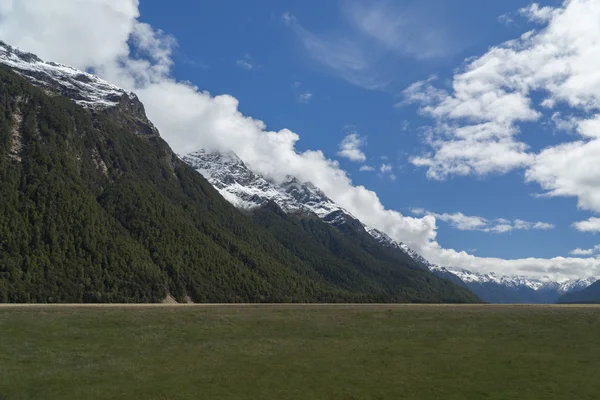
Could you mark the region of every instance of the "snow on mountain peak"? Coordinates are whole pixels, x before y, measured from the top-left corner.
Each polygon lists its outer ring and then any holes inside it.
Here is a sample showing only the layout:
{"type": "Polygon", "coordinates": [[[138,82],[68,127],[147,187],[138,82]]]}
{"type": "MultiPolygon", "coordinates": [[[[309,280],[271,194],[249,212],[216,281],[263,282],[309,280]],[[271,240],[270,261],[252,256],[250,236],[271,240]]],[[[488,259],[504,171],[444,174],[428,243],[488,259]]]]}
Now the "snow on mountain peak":
{"type": "Polygon", "coordinates": [[[579,279],[562,282],[555,282],[548,278],[534,279],[516,275],[510,276],[502,275],[498,275],[494,273],[481,273],[469,271],[465,269],[454,267],[443,267],[434,265],[429,268],[433,271],[450,273],[455,275],[466,283],[478,283],[482,284],[489,283],[494,283],[509,287],[516,288],[525,286],[537,291],[549,289],[556,290],[560,293],[565,293],[571,291],[585,288],[595,282],[596,278],[579,279]]]}
{"type": "MultiPolygon", "coordinates": [[[[237,207],[244,209],[252,209],[260,207],[269,201],[273,201],[286,212],[290,213],[299,212],[311,212],[326,222],[337,226],[346,222],[350,219],[356,219],[352,214],[332,201],[324,192],[310,182],[302,182],[295,177],[289,176],[279,185],[251,171],[235,153],[208,152],[200,149],[181,158],[199,172],[229,201],[237,207]]],[[[372,228],[364,227],[377,239],[372,228]]],[[[377,230],[379,236],[385,235],[377,230]]],[[[392,241],[386,234],[387,240],[392,241]]]]}
{"type": "Polygon", "coordinates": [[[305,209],[298,201],[284,191],[276,187],[273,183],[268,181],[261,176],[251,171],[235,153],[208,152],[204,150],[200,150],[181,157],[182,160],[202,174],[221,194],[225,198],[236,207],[249,210],[263,206],[269,201],[273,201],[277,204],[286,212],[296,212],[305,209]]]}
{"type": "Polygon", "coordinates": [[[73,100],[78,104],[87,108],[100,109],[116,106],[125,95],[131,100],[137,99],[136,95],[109,83],[91,74],[63,65],[52,62],[45,62],[36,55],[22,51],[0,41],[0,64],[4,64],[29,80],[36,85],[55,91],[73,100]]]}

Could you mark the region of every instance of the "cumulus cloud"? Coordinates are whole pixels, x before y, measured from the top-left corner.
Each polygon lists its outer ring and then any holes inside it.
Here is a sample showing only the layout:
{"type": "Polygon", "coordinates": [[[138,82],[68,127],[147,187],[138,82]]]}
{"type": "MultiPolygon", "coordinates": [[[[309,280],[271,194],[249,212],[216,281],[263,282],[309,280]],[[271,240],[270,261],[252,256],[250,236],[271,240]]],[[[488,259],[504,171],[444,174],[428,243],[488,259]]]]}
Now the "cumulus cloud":
{"type": "Polygon", "coordinates": [[[503,218],[499,218],[490,220],[479,216],[468,216],[460,212],[454,213],[445,213],[439,214],[420,208],[414,208],[410,211],[416,215],[430,215],[436,217],[436,219],[447,223],[458,230],[487,232],[498,233],[506,233],[515,230],[546,230],[553,229],[554,225],[543,222],[531,222],[518,219],[511,221],[503,218]]]}
{"type": "Polygon", "coordinates": [[[392,172],[393,169],[391,165],[389,164],[382,164],[380,168],[380,172],[383,173],[388,173],[392,172]]]}
{"type": "Polygon", "coordinates": [[[582,221],[574,223],[573,226],[576,230],[583,232],[594,232],[592,233],[600,232],[600,218],[594,217],[592,217],[587,220],[582,221]]]}
{"type": "Polygon", "coordinates": [[[544,23],[550,21],[556,13],[561,11],[557,9],[552,7],[540,7],[538,3],[534,3],[526,7],[520,9],[520,14],[528,18],[529,20],[540,23],[544,23]]]}
{"type": "MultiPolygon", "coordinates": [[[[176,152],[183,154],[199,149],[235,151],[253,170],[277,181],[293,174],[303,181],[311,181],[335,201],[364,222],[385,232],[397,240],[405,242],[433,262],[445,265],[456,265],[480,271],[490,271],[561,277],[586,276],[600,273],[600,264],[596,259],[567,258],[511,260],[475,257],[466,253],[442,248],[436,241],[436,217],[429,215],[413,217],[385,208],[376,193],[362,186],[355,186],[348,175],[335,160],[328,159],[320,150],[297,151],[296,145],[301,136],[287,129],[272,131],[260,120],[243,115],[238,108],[238,100],[228,95],[212,95],[189,83],[175,81],[171,74],[174,39],[140,22],[137,0],[27,0],[29,1],[0,3],[0,37],[14,45],[37,53],[43,58],[72,65],[81,69],[92,68],[100,75],[127,89],[135,90],[146,107],[147,113],[176,152]]],[[[561,82],[552,93],[552,98],[592,104],[595,81],[591,79],[578,86],[578,81],[561,82]]],[[[505,98],[502,91],[496,91],[490,99],[481,94],[482,107],[510,108],[523,120],[533,119],[536,112],[513,108],[529,104],[518,95],[505,98]]],[[[476,129],[477,134],[506,140],[510,148],[514,118],[509,112],[500,112],[503,118],[494,118],[493,123],[511,129],[500,134],[484,129],[476,129]]],[[[432,102],[445,103],[438,113],[446,118],[456,115],[468,116],[468,108],[450,94],[432,102]]],[[[289,15],[284,19],[290,24],[298,23],[289,15]]],[[[584,27],[589,18],[575,24],[584,27]]],[[[589,59],[592,64],[598,60],[595,55],[589,59]]],[[[587,38],[587,32],[581,29],[580,34],[587,38]]],[[[489,117],[492,113],[484,110],[483,114],[489,117]]],[[[427,112],[436,115],[434,107],[427,112]]],[[[523,152],[516,147],[517,157],[523,152]]],[[[593,9],[593,4],[582,2],[593,9]]]]}
{"type": "Polygon", "coordinates": [[[366,156],[361,149],[366,143],[364,138],[361,138],[359,134],[355,133],[350,133],[343,139],[339,146],[339,151],[337,154],[341,157],[346,158],[354,162],[366,162],[366,156]]]}
{"type": "Polygon", "coordinates": [[[366,165],[362,165],[359,170],[362,172],[371,172],[375,171],[375,168],[372,166],[366,165]]]}
{"type": "Polygon", "coordinates": [[[597,245],[590,249],[584,249],[578,248],[571,251],[570,254],[577,256],[590,256],[596,254],[600,251],[600,245],[597,245]]]}
{"type": "MultiPolygon", "coordinates": [[[[483,56],[472,59],[453,77],[450,90],[435,88],[431,80],[416,83],[405,90],[406,102],[415,102],[421,105],[421,112],[434,120],[435,124],[425,139],[433,151],[411,159],[416,166],[427,167],[429,178],[444,179],[450,175],[504,173],[517,168],[533,168],[528,179],[541,183],[553,193],[579,194],[569,186],[551,184],[549,176],[535,172],[540,162],[543,172],[554,173],[547,163],[558,151],[571,152],[584,151],[585,142],[548,151],[541,159],[531,153],[527,144],[518,140],[519,124],[539,120],[544,110],[562,105],[586,112],[598,109],[600,105],[600,77],[597,73],[600,63],[596,55],[600,49],[600,28],[597,22],[600,17],[600,2],[593,0],[571,0],[558,7],[540,7],[534,4],[521,10],[521,14],[542,26],[540,30],[529,31],[519,38],[491,48],[483,56]],[[542,93],[541,110],[535,108],[531,98],[533,92],[542,93]]],[[[573,176],[558,180],[572,182],[573,176]]],[[[590,132],[584,126],[583,132],[590,132]]]]}
{"type": "Polygon", "coordinates": [[[133,32],[139,16],[139,0],[60,0],[44,1],[34,0],[32,1],[5,1],[0,3],[0,37],[6,42],[36,53],[40,57],[75,66],[103,65],[114,62],[115,58],[129,56],[129,48],[127,39],[133,32]]]}
{"type": "MultiPolygon", "coordinates": [[[[384,177],[387,176],[390,180],[394,181],[398,178],[397,177],[393,172],[393,166],[390,164],[383,164],[379,167],[380,177],[384,177]]],[[[385,156],[381,156],[382,160],[386,160],[389,159],[385,156]]]]}

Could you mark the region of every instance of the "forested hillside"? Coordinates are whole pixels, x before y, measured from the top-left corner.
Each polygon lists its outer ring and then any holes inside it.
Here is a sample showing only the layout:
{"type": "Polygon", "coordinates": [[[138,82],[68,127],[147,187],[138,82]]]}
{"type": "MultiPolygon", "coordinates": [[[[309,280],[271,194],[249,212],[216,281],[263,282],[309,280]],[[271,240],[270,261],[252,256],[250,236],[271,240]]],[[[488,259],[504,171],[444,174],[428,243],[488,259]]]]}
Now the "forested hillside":
{"type": "MultiPolygon", "coordinates": [[[[186,295],[196,302],[330,302],[353,301],[462,302],[477,301],[471,293],[421,270],[415,270],[402,263],[376,259],[363,253],[331,252],[328,235],[339,241],[329,228],[305,226],[311,222],[283,218],[270,222],[245,215],[226,202],[201,175],[180,161],[145,118],[142,104],[126,97],[115,107],[94,111],[85,110],[67,98],[42,91],[8,69],[0,67],[0,302],[158,302],[169,293],[182,302],[186,295]],[[289,234],[301,229],[309,233],[294,241],[289,234]]],[[[266,210],[265,218],[274,218],[273,210],[266,210]]]]}
{"type": "Polygon", "coordinates": [[[476,301],[476,297],[465,288],[459,287],[447,280],[437,278],[429,271],[419,266],[405,254],[393,249],[385,248],[367,233],[359,222],[354,230],[351,226],[342,231],[312,215],[291,216],[285,213],[274,203],[270,203],[252,213],[257,224],[266,227],[287,248],[291,250],[296,256],[310,264],[318,273],[347,290],[355,292],[372,293],[375,297],[365,297],[364,300],[407,302],[437,302],[441,298],[441,302],[465,302],[476,301]]]}

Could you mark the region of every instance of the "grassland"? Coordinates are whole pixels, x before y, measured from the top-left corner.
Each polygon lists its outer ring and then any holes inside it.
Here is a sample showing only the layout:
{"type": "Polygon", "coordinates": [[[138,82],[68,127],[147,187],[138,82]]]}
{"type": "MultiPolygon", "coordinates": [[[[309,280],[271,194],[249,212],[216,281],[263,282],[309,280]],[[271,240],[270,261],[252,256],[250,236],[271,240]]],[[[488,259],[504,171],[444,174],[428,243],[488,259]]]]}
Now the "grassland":
{"type": "Polygon", "coordinates": [[[21,399],[379,399],[600,399],[600,307],[583,306],[277,306],[41,307],[0,307],[0,396],[2,400],[21,399]]]}

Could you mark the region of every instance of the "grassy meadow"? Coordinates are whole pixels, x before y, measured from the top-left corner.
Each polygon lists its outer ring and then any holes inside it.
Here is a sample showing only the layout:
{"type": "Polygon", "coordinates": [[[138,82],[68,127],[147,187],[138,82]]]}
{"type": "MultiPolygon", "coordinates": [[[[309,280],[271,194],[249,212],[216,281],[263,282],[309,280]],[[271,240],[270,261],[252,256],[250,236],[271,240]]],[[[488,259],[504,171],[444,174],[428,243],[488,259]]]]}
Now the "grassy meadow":
{"type": "Polygon", "coordinates": [[[344,305],[244,305],[210,306],[0,306],[0,399],[278,399],[329,399],[334,400],[381,399],[600,399],[600,306],[510,306],[344,305]]]}

